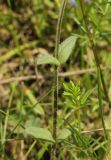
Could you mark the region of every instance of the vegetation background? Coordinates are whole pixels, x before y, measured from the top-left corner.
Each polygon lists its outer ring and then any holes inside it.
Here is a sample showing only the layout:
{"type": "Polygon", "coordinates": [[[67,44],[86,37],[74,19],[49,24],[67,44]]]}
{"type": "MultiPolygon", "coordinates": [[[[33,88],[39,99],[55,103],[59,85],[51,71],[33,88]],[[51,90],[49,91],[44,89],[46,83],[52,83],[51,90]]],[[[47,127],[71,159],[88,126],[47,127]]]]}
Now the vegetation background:
{"type": "MultiPolygon", "coordinates": [[[[0,160],[49,160],[51,155],[51,147],[54,142],[52,134],[53,130],[53,91],[55,86],[53,85],[54,69],[54,62],[48,60],[49,64],[41,65],[37,65],[39,55],[44,54],[53,55],[55,47],[55,39],[58,17],[61,6],[61,0],[9,0],[0,0],[0,160]]],[[[66,42],[65,44],[68,51],[73,42],[75,45],[71,49],[71,53],[70,57],[65,63],[60,66],[58,77],[59,77],[58,108],[57,133],[58,140],[57,145],[57,160],[111,160],[110,145],[111,118],[110,113],[111,89],[111,6],[111,0],[95,0],[83,1],[82,7],[79,0],[77,0],[77,5],[73,6],[69,3],[67,4],[64,15],[63,23],[61,31],[61,42],[71,36],[76,37],[75,43],[74,40],[66,42]],[[96,60],[94,54],[99,58],[99,67],[101,67],[102,77],[96,60]],[[103,76],[105,84],[101,83],[103,76]]],[[[65,52],[63,57],[67,56],[67,51],[65,52]]]]}

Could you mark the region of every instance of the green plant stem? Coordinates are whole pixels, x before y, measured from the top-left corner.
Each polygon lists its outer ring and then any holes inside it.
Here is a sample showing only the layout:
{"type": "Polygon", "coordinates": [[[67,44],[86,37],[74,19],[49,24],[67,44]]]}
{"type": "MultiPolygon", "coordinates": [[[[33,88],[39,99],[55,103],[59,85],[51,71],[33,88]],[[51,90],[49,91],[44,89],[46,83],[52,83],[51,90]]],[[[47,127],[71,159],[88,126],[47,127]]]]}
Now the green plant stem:
{"type": "Polygon", "coordinates": [[[13,98],[16,86],[15,83],[12,87],[12,91],[10,97],[8,106],[5,119],[4,124],[3,137],[2,144],[3,150],[2,154],[3,152],[2,157],[4,160],[5,153],[4,148],[5,150],[5,147],[6,137],[7,139],[6,135],[7,131],[8,121],[10,110],[13,98]]]}
{"type": "Polygon", "coordinates": [[[100,73],[101,80],[104,92],[106,99],[107,103],[108,102],[110,110],[111,108],[111,104],[108,94],[104,79],[102,71],[100,64],[100,62],[96,52],[95,45],[93,39],[93,37],[88,28],[88,24],[85,14],[83,0],[80,0],[80,5],[83,17],[85,28],[87,32],[87,35],[89,39],[90,43],[93,53],[95,59],[96,65],[100,73]]]}
{"type": "Polygon", "coordinates": [[[26,160],[30,153],[33,149],[35,145],[37,142],[37,140],[34,140],[34,141],[31,145],[28,150],[24,156],[23,160],[26,160]]]}
{"type": "MultiPolygon", "coordinates": [[[[58,77],[59,67],[55,66],[55,68],[53,69],[55,69],[54,84],[54,105],[53,120],[53,137],[55,141],[56,142],[52,145],[51,152],[51,160],[56,160],[57,144],[57,118],[58,102],[58,77]]],[[[56,35],[55,50],[55,58],[59,59],[58,58],[59,52],[59,48],[60,40],[61,30],[63,19],[65,9],[67,1],[68,0],[63,0],[62,3],[58,19],[57,28],[56,35]]]]}
{"type": "MultiPolygon", "coordinates": [[[[81,114],[79,109],[77,113],[78,120],[79,132],[81,132],[81,114]]],[[[77,108],[80,108],[80,105],[78,101],[77,106],[77,108]]]]}
{"type": "Polygon", "coordinates": [[[111,107],[111,105],[107,91],[105,83],[102,72],[99,59],[96,52],[95,45],[93,40],[93,36],[90,32],[88,28],[88,23],[85,15],[83,0],[80,0],[80,4],[83,17],[84,23],[85,28],[87,32],[87,35],[89,39],[90,44],[92,49],[96,64],[97,69],[97,73],[98,89],[98,95],[99,103],[100,115],[102,123],[102,125],[104,132],[105,139],[108,139],[106,130],[105,125],[103,111],[102,104],[101,89],[101,81],[102,83],[102,84],[104,92],[106,99],[107,103],[108,101],[109,107],[110,109],[111,107]]]}
{"type": "Polygon", "coordinates": [[[106,130],[104,118],[103,109],[102,98],[102,94],[101,81],[100,71],[98,67],[97,68],[97,74],[98,88],[98,92],[99,106],[99,112],[101,119],[104,132],[104,136],[107,141],[108,138],[106,130]]]}

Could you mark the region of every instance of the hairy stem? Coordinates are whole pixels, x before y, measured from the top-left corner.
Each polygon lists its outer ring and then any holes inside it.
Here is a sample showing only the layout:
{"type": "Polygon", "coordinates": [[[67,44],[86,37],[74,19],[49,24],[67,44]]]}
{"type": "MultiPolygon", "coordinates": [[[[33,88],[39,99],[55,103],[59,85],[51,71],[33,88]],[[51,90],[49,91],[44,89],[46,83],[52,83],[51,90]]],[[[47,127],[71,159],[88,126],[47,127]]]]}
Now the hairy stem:
{"type": "MultiPolygon", "coordinates": [[[[58,76],[59,68],[55,66],[55,70],[54,83],[54,105],[53,120],[53,137],[55,141],[56,142],[52,145],[51,152],[51,160],[56,160],[57,144],[57,118],[58,102],[58,76]]],[[[63,0],[62,3],[58,19],[57,28],[56,35],[55,50],[55,56],[58,60],[59,52],[59,48],[60,40],[61,30],[63,18],[66,5],[67,1],[68,0],[63,0]]]]}

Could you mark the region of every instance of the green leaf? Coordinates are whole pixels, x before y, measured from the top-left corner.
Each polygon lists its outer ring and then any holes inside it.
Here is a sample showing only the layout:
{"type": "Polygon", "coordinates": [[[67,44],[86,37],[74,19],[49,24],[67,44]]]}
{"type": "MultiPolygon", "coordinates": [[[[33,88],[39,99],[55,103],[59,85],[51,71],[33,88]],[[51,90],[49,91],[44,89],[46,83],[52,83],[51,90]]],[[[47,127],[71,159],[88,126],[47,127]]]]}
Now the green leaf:
{"type": "Polygon", "coordinates": [[[83,31],[86,33],[88,32],[86,30],[76,17],[74,17],[74,20],[81,29],[83,31]]]}
{"type": "Polygon", "coordinates": [[[27,127],[25,130],[26,133],[34,137],[34,138],[43,140],[48,141],[54,143],[54,139],[53,139],[51,134],[47,129],[36,127],[27,127]]]}
{"type": "Polygon", "coordinates": [[[58,140],[64,140],[68,138],[71,134],[70,130],[66,128],[62,130],[58,136],[58,140]]]}
{"type": "Polygon", "coordinates": [[[89,96],[91,95],[95,88],[89,90],[85,93],[84,94],[81,98],[81,105],[85,104],[86,101],[89,96]]]}
{"type": "Polygon", "coordinates": [[[47,64],[51,64],[59,66],[60,64],[58,60],[56,58],[49,54],[40,54],[42,55],[38,56],[37,63],[38,65],[47,64]]]}
{"type": "Polygon", "coordinates": [[[60,44],[59,53],[59,58],[58,58],[60,63],[63,64],[68,60],[74,48],[78,37],[74,35],[75,36],[71,36],[64,41],[60,44]]]}

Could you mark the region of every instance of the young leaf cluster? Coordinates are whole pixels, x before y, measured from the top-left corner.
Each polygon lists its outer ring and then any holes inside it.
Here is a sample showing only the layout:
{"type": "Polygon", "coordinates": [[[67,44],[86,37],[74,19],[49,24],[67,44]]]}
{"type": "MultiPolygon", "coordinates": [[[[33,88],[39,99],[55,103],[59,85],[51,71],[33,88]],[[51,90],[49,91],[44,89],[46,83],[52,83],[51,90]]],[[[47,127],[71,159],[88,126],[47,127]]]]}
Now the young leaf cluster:
{"type": "Polygon", "coordinates": [[[79,107],[85,105],[87,101],[88,98],[93,91],[94,89],[89,90],[87,91],[83,91],[85,90],[81,89],[80,84],[75,85],[71,80],[69,84],[64,84],[66,83],[63,84],[64,88],[64,92],[63,95],[70,99],[73,105],[77,107],[79,104],[79,107]]]}

